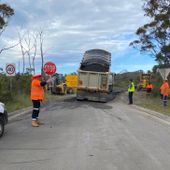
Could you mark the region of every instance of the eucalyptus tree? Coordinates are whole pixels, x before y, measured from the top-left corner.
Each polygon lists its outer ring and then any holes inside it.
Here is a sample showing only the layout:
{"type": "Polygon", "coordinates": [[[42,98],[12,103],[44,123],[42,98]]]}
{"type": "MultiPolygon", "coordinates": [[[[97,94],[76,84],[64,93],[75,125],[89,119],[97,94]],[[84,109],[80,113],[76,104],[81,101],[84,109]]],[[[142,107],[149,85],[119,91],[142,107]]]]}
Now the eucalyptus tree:
{"type": "MultiPolygon", "coordinates": [[[[0,36],[1,36],[8,24],[10,17],[14,15],[14,9],[9,6],[9,5],[2,3],[0,3],[0,36]]],[[[0,54],[4,51],[8,50],[12,48],[13,48],[19,44],[17,42],[17,44],[9,46],[2,47],[0,50],[0,54]]]]}
{"type": "Polygon", "coordinates": [[[144,0],[143,11],[144,9],[145,15],[145,16],[150,18],[149,22],[142,26],[137,29],[136,33],[138,37],[138,39],[130,43],[130,45],[134,46],[134,47],[139,49],[142,52],[146,52],[153,56],[160,66],[161,65],[169,65],[170,63],[170,0],[144,0]]]}
{"type": "Polygon", "coordinates": [[[8,25],[9,18],[13,15],[14,15],[14,9],[12,9],[9,5],[0,3],[0,32],[1,30],[0,34],[2,34],[2,33],[7,25],[8,25]]]}

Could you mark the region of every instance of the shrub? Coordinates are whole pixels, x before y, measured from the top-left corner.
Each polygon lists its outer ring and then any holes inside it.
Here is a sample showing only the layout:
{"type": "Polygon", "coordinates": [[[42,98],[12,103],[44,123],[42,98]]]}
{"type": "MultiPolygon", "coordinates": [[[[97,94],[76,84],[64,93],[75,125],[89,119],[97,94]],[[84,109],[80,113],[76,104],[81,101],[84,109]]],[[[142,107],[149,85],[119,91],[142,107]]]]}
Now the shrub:
{"type": "Polygon", "coordinates": [[[8,77],[5,75],[0,75],[0,101],[6,103],[7,103],[14,100],[16,96],[21,94],[24,95],[29,95],[30,93],[31,76],[27,74],[21,74],[23,75],[17,74],[16,76],[12,77],[8,77]]]}

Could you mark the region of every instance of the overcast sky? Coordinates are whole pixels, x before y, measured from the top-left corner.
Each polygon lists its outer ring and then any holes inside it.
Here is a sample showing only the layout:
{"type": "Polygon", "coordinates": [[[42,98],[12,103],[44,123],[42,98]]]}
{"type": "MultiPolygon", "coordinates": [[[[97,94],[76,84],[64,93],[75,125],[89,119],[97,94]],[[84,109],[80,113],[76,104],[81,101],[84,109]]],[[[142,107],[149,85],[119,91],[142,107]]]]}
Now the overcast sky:
{"type": "MultiPolygon", "coordinates": [[[[129,43],[135,39],[135,32],[137,28],[147,22],[147,18],[144,15],[142,8],[143,0],[76,0],[72,1],[68,0],[2,0],[0,2],[9,4],[15,11],[15,15],[11,18],[8,26],[0,39],[0,47],[12,45],[18,42],[18,32],[26,35],[28,31],[36,33],[43,30],[44,36],[44,48],[45,61],[52,61],[56,63],[58,72],[63,73],[75,72],[78,68],[84,52],[87,50],[97,48],[109,51],[112,55],[112,64],[111,71],[117,73],[123,70],[133,71],[136,70],[151,70],[154,64],[155,64],[154,59],[149,56],[140,54],[140,52],[129,47],[129,43]]],[[[16,63],[18,70],[20,60],[20,71],[22,71],[22,55],[19,46],[14,48],[1,54],[0,59],[0,67],[4,68],[6,63],[16,63]]],[[[39,71],[41,63],[40,64],[39,49],[38,50],[38,54],[36,58],[36,70],[39,71]]]]}

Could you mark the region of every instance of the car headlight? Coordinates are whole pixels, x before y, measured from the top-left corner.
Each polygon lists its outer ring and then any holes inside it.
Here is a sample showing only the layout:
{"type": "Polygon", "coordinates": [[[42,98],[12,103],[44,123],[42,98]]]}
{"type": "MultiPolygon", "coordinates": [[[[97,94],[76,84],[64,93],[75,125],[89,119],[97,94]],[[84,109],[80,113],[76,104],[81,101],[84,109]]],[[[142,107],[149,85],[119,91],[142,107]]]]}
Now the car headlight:
{"type": "Polygon", "coordinates": [[[5,104],[1,102],[0,101],[0,106],[4,108],[5,108],[5,104]]]}
{"type": "Polygon", "coordinates": [[[4,113],[5,109],[5,104],[0,102],[0,113],[4,113]]]}

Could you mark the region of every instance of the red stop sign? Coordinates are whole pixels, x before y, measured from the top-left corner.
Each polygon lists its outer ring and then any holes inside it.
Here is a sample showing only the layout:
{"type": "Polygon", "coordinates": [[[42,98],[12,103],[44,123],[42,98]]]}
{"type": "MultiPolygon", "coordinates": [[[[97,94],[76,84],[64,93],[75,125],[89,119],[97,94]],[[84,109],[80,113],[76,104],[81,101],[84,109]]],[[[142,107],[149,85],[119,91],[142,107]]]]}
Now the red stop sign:
{"type": "Polygon", "coordinates": [[[52,62],[48,62],[44,64],[44,72],[48,75],[52,75],[56,73],[56,65],[52,62]]]}

